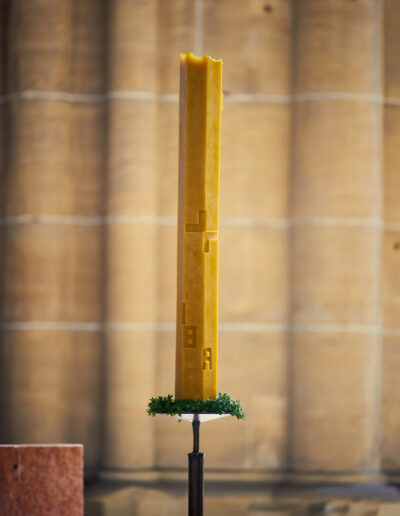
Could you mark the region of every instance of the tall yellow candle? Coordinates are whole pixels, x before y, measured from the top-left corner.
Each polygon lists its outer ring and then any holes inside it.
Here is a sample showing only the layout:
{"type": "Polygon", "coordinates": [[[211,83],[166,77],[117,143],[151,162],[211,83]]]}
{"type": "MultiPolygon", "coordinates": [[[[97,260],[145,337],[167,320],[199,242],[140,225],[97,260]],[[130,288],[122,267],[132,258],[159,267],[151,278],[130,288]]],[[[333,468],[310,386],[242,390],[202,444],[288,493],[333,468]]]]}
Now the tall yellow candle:
{"type": "Polygon", "coordinates": [[[217,394],[218,290],[218,228],[219,194],[220,128],[222,102],[221,79],[223,62],[206,56],[201,58],[189,53],[180,55],[179,181],[178,222],[178,260],[175,399],[215,399],[217,394]]]}

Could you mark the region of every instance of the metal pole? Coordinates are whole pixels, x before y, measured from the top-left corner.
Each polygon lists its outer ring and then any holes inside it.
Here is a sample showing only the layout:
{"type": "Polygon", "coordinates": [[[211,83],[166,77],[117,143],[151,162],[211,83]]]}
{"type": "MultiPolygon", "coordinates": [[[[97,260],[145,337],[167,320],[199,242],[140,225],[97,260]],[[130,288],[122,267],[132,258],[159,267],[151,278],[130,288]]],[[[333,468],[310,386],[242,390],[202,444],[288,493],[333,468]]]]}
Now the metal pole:
{"type": "Polygon", "coordinates": [[[193,452],[188,454],[189,466],[188,478],[189,484],[188,509],[188,516],[203,516],[203,493],[204,489],[203,474],[204,454],[199,452],[199,442],[200,424],[199,415],[195,412],[192,424],[193,432],[193,452]]]}

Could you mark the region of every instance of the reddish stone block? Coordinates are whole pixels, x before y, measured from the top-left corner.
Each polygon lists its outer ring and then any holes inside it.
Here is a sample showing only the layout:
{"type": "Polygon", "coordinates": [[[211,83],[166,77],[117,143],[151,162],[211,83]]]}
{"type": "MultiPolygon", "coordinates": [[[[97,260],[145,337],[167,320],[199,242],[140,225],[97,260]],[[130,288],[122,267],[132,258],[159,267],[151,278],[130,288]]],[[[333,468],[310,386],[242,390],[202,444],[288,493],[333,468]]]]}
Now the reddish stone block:
{"type": "Polygon", "coordinates": [[[83,516],[83,445],[2,445],[0,449],[0,516],[83,516]]]}

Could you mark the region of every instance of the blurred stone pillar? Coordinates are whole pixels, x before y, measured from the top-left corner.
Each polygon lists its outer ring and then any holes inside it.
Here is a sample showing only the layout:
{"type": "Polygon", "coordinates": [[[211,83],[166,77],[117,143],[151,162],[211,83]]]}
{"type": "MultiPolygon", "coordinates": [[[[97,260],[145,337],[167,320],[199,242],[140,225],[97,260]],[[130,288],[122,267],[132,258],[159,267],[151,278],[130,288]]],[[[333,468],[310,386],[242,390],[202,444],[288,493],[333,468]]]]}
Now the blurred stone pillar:
{"type": "Polygon", "coordinates": [[[105,443],[103,453],[103,468],[130,469],[150,468],[154,462],[153,420],[146,415],[147,400],[154,394],[154,334],[156,327],[155,297],[156,281],[155,269],[156,207],[155,162],[156,113],[157,105],[156,82],[156,1],[113,0],[109,5],[109,106],[107,230],[107,303],[106,318],[107,326],[105,443]]]}
{"type": "Polygon", "coordinates": [[[292,312],[293,334],[291,353],[292,400],[291,415],[291,465],[293,469],[303,471],[331,471],[373,472],[379,468],[379,431],[381,347],[380,306],[381,187],[381,2],[370,0],[359,2],[321,2],[317,0],[300,0],[295,2],[294,123],[292,198],[292,312]]]}
{"type": "Polygon", "coordinates": [[[400,345],[399,341],[400,331],[399,317],[400,301],[400,278],[399,273],[400,261],[400,207],[399,200],[400,178],[399,170],[400,148],[400,66],[400,4],[395,0],[385,0],[384,20],[385,33],[384,44],[385,83],[384,96],[384,220],[382,277],[382,300],[384,333],[383,338],[382,427],[382,467],[386,472],[398,474],[400,466],[400,412],[398,408],[400,404],[400,345]]]}
{"type": "Polygon", "coordinates": [[[99,326],[102,316],[102,228],[99,222],[102,202],[103,150],[103,105],[98,98],[103,86],[102,63],[102,3],[87,0],[31,1],[17,0],[8,3],[4,57],[7,62],[3,69],[7,74],[1,105],[6,115],[2,186],[2,208],[3,246],[1,254],[1,401],[1,441],[6,443],[82,442],[86,445],[86,465],[90,470],[96,467],[99,454],[99,408],[102,341],[99,326]]]}
{"type": "MultiPolygon", "coordinates": [[[[262,476],[266,470],[278,471],[286,467],[287,359],[287,333],[289,278],[288,255],[289,176],[290,170],[291,2],[286,0],[270,2],[259,1],[223,0],[207,0],[198,2],[173,1],[162,9],[161,41],[180,42],[180,50],[193,49],[199,55],[207,54],[223,60],[223,88],[224,96],[221,127],[219,323],[219,390],[230,393],[235,399],[240,399],[247,414],[245,424],[230,417],[202,428],[202,448],[206,455],[207,467],[216,470],[219,477],[229,474],[241,478],[245,470],[257,470],[262,476]],[[176,7],[170,24],[166,24],[170,4],[176,7]],[[175,20],[184,20],[189,33],[181,31],[175,20]]],[[[166,223],[176,215],[178,106],[165,102],[161,107],[159,171],[160,175],[160,210],[166,223]]],[[[156,418],[157,442],[157,466],[186,468],[186,454],[190,445],[191,429],[168,418],[156,418]]],[[[176,266],[176,227],[166,226],[160,229],[162,247],[159,251],[162,300],[160,315],[163,321],[175,321],[175,275],[170,273],[176,266]]],[[[174,324],[171,331],[160,335],[157,365],[157,393],[165,395],[174,391],[174,324]]],[[[163,93],[178,92],[178,67],[171,61],[176,77],[162,83],[163,93]]]]}
{"type": "MultiPolygon", "coordinates": [[[[159,58],[158,71],[158,89],[159,95],[158,108],[157,145],[157,197],[158,221],[156,246],[157,264],[157,316],[160,326],[157,335],[157,352],[154,366],[155,378],[155,392],[160,395],[174,394],[175,381],[175,346],[177,239],[178,177],[179,89],[179,52],[194,51],[195,27],[195,16],[194,3],[183,0],[172,0],[168,3],[161,0],[157,1],[157,34],[159,58]]],[[[185,428],[186,425],[176,425],[172,418],[156,417],[154,422],[155,426],[155,467],[171,468],[178,466],[187,467],[187,449],[190,444],[190,436],[191,428],[185,428]]]]}

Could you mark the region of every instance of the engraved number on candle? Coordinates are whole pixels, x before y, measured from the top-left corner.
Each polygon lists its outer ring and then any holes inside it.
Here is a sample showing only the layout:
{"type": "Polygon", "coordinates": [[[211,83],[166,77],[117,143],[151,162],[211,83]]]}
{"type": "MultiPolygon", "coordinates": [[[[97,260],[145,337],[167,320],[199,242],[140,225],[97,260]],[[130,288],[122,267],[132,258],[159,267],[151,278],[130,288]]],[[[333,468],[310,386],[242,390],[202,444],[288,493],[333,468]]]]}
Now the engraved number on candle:
{"type": "Polygon", "coordinates": [[[206,219],[207,219],[205,210],[200,210],[199,213],[199,222],[196,224],[192,224],[190,223],[186,224],[186,231],[189,232],[202,232],[206,231],[206,219]]]}
{"type": "Polygon", "coordinates": [[[203,370],[212,369],[212,349],[210,348],[204,348],[203,353],[203,370]]]}
{"type": "Polygon", "coordinates": [[[184,326],[183,329],[183,343],[184,347],[186,347],[193,348],[197,346],[197,327],[195,326],[184,326]]]}

